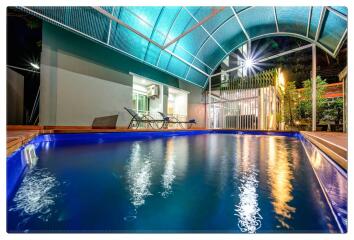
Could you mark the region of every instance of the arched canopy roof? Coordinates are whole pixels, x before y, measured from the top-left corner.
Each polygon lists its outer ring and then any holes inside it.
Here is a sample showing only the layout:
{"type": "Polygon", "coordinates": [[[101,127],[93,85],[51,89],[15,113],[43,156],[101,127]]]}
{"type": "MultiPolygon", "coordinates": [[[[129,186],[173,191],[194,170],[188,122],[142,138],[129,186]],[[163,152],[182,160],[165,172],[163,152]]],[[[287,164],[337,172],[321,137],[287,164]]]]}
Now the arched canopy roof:
{"type": "Polygon", "coordinates": [[[258,6],[256,7],[20,7],[24,10],[41,18],[82,35],[146,63],[170,74],[202,87],[221,61],[235,49],[249,41],[270,36],[287,36],[301,38],[315,44],[332,56],[336,56],[347,34],[347,7],[287,7],[258,6]]]}

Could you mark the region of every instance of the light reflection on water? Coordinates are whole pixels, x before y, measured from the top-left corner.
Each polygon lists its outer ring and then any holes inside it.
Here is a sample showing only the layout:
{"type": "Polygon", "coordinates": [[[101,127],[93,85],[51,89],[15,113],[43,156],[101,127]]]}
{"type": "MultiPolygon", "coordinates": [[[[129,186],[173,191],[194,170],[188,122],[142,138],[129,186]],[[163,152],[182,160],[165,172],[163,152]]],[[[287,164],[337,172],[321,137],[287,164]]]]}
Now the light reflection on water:
{"type": "Polygon", "coordinates": [[[27,216],[37,215],[38,218],[44,221],[48,221],[48,220],[52,214],[52,209],[55,204],[59,194],[55,188],[60,185],[53,174],[51,174],[48,170],[44,168],[40,169],[36,168],[31,168],[26,174],[21,185],[15,195],[13,200],[14,204],[9,210],[19,212],[20,215],[27,216]]]}
{"type": "Polygon", "coordinates": [[[176,177],[174,173],[175,162],[176,154],[175,156],[174,145],[174,140],[172,139],[168,139],[166,145],[166,153],[165,160],[166,162],[164,167],[164,171],[162,175],[162,181],[163,192],[161,193],[162,197],[166,198],[170,194],[172,193],[172,185],[175,178],[176,177]]]}
{"type": "Polygon", "coordinates": [[[235,206],[235,214],[238,218],[238,228],[242,231],[240,232],[255,233],[262,225],[261,219],[263,219],[260,213],[261,209],[259,209],[257,187],[258,189],[258,179],[257,181],[258,172],[255,164],[251,161],[255,159],[253,155],[254,151],[251,151],[250,145],[250,141],[246,140],[241,142],[243,143],[237,145],[239,151],[238,152],[239,156],[237,159],[239,164],[235,172],[238,172],[240,175],[238,181],[238,185],[239,193],[238,197],[239,202],[235,206]]]}
{"type": "Polygon", "coordinates": [[[236,211],[235,215],[238,216],[238,225],[239,229],[243,232],[251,233],[255,233],[261,226],[262,217],[260,214],[260,208],[258,207],[258,203],[257,199],[258,197],[257,190],[258,184],[257,175],[256,171],[251,170],[248,172],[244,172],[240,180],[240,184],[239,191],[240,189],[239,199],[239,203],[235,207],[235,211],[236,211]]]}
{"type": "Polygon", "coordinates": [[[292,194],[293,188],[292,181],[294,178],[292,167],[290,161],[291,157],[288,150],[285,148],[286,144],[283,139],[278,142],[277,143],[275,138],[268,138],[269,147],[268,156],[269,157],[268,164],[268,183],[271,190],[272,204],[274,208],[275,216],[279,223],[278,227],[283,227],[289,229],[290,225],[286,222],[292,218],[292,214],[296,212],[296,208],[291,206],[290,203],[294,198],[292,194]],[[283,146],[277,149],[277,145],[283,146]]]}
{"type": "Polygon", "coordinates": [[[151,168],[151,157],[150,153],[144,154],[142,153],[140,144],[139,142],[135,142],[132,147],[132,151],[130,161],[129,161],[127,174],[128,186],[131,197],[131,202],[135,208],[137,208],[145,203],[145,198],[150,195],[152,195],[149,189],[151,182],[151,177],[152,173],[151,168]]]}

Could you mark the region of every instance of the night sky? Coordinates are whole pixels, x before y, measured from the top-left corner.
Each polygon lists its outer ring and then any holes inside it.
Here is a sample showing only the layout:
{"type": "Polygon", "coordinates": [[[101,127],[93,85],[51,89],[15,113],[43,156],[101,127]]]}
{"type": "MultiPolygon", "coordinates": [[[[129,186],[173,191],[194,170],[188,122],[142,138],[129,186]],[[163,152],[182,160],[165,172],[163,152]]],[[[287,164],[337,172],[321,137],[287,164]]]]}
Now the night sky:
{"type": "MultiPolygon", "coordinates": [[[[7,65],[17,66],[22,68],[34,70],[31,66],[29,62],[35,62],[39,64],[40,60],[41,47],[42,31],[41,21],[38,19],[20,11],[14,8],[7,8],[7,65]]],[[[29,114],[32,110],[33,105],[39,86],[39,80],[40,74],[30,72],[11,68],[13,70],[24,76],[24,115],[29,114]]]]}

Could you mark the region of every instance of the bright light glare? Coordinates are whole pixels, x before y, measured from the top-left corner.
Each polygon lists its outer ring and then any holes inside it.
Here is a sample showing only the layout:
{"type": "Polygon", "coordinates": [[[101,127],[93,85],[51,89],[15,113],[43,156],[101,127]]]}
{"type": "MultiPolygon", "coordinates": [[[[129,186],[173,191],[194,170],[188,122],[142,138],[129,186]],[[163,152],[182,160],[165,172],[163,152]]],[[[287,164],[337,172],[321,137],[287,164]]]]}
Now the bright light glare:
{"type": "Polygon", "coordinates": [[[244,63],[246,68],[250,68],[253,67],[254,63],[252,59],[250,58],[248,59],[246,59],[244,63]]]}
{"type": "Polygon", "coordinates": [[[39,65],[35,63],[30,63],[31,66],[36,69],[40,69],[39,65]]]}

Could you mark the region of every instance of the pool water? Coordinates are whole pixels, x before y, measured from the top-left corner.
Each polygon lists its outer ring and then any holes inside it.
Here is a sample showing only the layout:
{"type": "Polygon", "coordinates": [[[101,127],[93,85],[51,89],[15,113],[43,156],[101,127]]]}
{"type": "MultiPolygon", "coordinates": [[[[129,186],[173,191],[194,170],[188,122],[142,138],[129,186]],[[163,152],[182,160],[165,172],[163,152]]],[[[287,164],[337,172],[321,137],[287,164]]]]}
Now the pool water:
{"type": "Polygon", "coordinates": [[[299,232],[306,233],[339,232],[338,228],[300,141],[294,137],[226,134],[198,134],[200,135],[157,138],[146,140],[121,140],[103,143],[99,139],[94,143],[82,143],[75,141],[42,142],[37,165],[27,171],[21,184],[8,204],[7,232],[223,232],[243,232],[247,233],[264,232],[299,232]]]}

